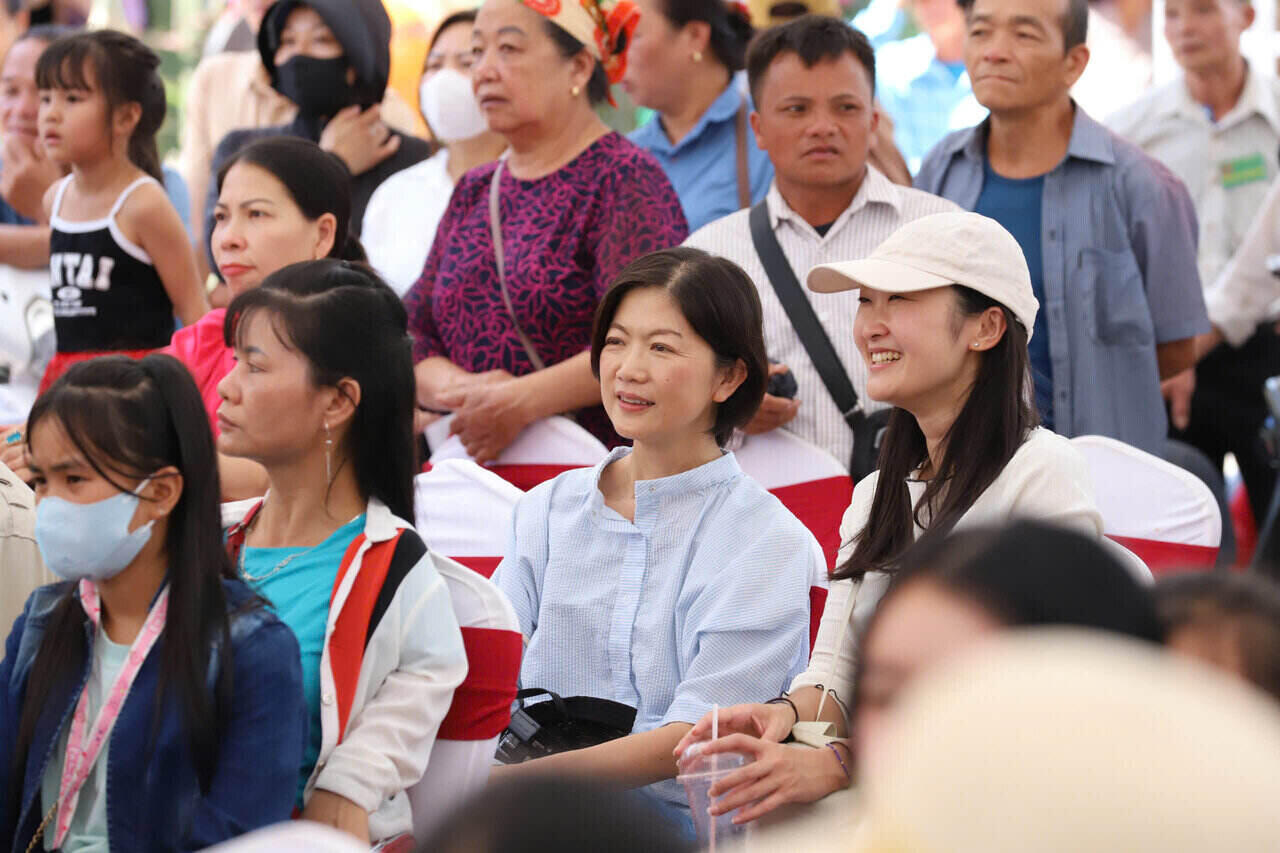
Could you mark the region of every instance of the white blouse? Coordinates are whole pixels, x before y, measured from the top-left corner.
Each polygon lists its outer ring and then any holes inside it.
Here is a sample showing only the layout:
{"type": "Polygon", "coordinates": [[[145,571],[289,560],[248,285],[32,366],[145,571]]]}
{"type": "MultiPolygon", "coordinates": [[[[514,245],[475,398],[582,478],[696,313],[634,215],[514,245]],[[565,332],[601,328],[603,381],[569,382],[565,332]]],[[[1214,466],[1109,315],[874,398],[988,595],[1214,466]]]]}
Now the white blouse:
{"type": "MultiPolygon", "coordinates": [[[[1103,525],[1095,500],[1093,484],[1086,461],[1067,439],[1040,427],[1032,432],[1004,469],[957,522],[954,529],[1005,523],[1014,518],[1030,518],[1053,523],[1101,538],[1103,525]]],[[[890,575],[871,571],[859,584],[847,579],[832,582],[808,669],[792,681],[791,692],[804,687],[823,685],[847,705],[852,694],[858,640],[872,613],[889,586],[890,575]]],[[[879,473],[875,471],[857,484],[841,525],[842,546],[836,565],[841,565],[851,556],[854,538],[867,523],[879,473]]],[[[913,505],[920,499],[927,484],[923,481],[907,480],[913,505]]],[[[916,525],[916,538],[923,531],[916,525]]]]}
{"type": "Polygon", "coordinates": [[[433,243],[439,223],[448,205],[455,185],[448,172],[448,150],[443,148],[432,157],[392,175],[374,191],[365,210],[360,238],[372,266],[400,296],[404,295],[420,276],[433,243]]]}

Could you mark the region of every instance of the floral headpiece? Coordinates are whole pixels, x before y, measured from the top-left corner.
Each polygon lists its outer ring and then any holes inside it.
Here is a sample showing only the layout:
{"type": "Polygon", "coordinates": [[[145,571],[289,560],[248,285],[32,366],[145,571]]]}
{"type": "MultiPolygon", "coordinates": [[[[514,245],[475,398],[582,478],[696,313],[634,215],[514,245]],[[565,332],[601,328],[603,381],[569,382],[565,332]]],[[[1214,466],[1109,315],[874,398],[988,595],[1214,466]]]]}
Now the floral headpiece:
{"type": "MultiPolygon", "coordinates": [[[[548,18],[586,46],[591,55],[601,63],[610,84],[618,83],[625,74],[627,52],[640,15],[638,7],[630,0],[523,0],[524,5],[548,18]]],[[[610,94],[609,104],[617,106],[610,94]]]]}

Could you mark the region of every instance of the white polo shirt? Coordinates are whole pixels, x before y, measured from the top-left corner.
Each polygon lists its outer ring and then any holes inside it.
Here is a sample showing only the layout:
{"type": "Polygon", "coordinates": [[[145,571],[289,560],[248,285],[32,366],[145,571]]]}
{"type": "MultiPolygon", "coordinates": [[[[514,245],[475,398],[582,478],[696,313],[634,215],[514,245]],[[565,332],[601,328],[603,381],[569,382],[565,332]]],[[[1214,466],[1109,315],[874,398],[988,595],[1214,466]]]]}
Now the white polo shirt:
{"type": "MultiPolygon", "coordinates": [[[[762,302],[765,344],[770,361],[787,365],[798,383],[799,414],[784,428],[828,451],[847,468],[852,458],[853,434],[809,358],[763,269],[751,239],[748,209],[743,209],[698,229],[684,244],[729,259],[741,266],[756,285],[762,302]]],[[[896,185],[871,165],[855,197],[823,236],[787,205],[774,182],[766,196],[775,237],[802,285],[810,269],[818,264],[864,258],[903,224],[930,214],[960,210],[954,203],[922,191],[896,185]]],[[[855,390],[869,412],[886,407],[865,397],[867,370],[853,339],[853,323],[858,305],[858,291],[852,290],[834,294],[815,294],[804,290],[850,377],[855,390]]]]}
{"type": "Polygon", "coordinates": [[[1163,163],[1184,182],[1194,202],[1199,222],[1198,268],[1202,282],[1207,289],[1243,242],[1272,182],[1280,171],[1280,79],[1249,67],[1242,96],[1231,111],[1214,124],[1206,108],[1192,99],[1183,76],[1154,90],[1107,120],[1106,125],[1163,163]]]}

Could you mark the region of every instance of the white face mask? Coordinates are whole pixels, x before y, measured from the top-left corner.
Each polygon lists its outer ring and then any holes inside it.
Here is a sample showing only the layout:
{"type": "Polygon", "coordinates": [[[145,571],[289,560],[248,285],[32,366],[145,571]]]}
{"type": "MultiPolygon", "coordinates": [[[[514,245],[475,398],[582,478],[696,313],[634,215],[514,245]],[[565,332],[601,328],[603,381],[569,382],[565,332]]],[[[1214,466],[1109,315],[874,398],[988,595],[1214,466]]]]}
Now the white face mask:
{"type": "Polygon", "coordinates": [[[128,527],[140,502],[138,494],[152,478],[147,478],[131,493],[119,493],[93,503],[76,503],[56,497],[44,497],[36,507],[35,536],[45,564],[53,573],[66,580],[77,581],[83,579],[102,581],[115,576],[128,567],[150,540],[154,521],[149,521],[130,533],[128,527]]]}
{"type": "Polygon", "coordinates": [[[474,138],[488,130],[487,123],[474,94],[470,77],[450,68],[443,68],[424,80],[420,87],[420,102],[424,116],[437,139],[445,144],[474,138]]]}

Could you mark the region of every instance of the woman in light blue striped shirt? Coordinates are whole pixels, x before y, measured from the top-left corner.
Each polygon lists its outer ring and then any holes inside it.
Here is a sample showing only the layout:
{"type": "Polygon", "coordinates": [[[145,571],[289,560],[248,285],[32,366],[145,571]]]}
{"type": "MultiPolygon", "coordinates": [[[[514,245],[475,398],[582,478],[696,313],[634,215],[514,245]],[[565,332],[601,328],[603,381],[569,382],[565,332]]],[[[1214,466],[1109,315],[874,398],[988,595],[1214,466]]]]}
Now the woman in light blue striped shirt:
{"type": "Polygon", "coordinates": [[[610,699],[637,708],[634,728],[628,737],[497,771],[499,775],[532,772],[573,773],[632,788],[653,785],[648,792],[688,813],[671,751],[707,709],[753,699],[763,682],[783,689],[808,662],[809,587],[826,573],[822,555],[812,535],[779,501],[742,473],[732,454],[721,450],[735,429],[755,414],[768,380],[759,301],[754,286],[737,265],[694,249],[680,248],[647,255],[620,272],[594,318],[591,358],[610,420],[633,447],[616,449],[596,468],[569,471],[527,493],[516,509],[510,546],[494,578],[515,606],[527,643],[520,684],[559,693],[610,699]]]}

